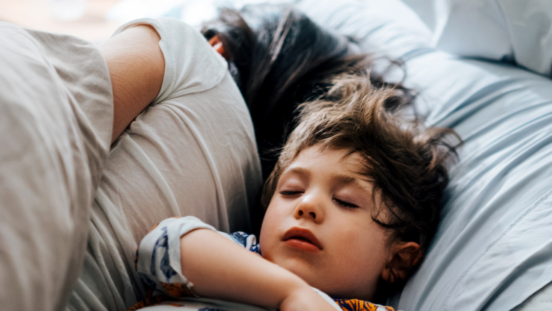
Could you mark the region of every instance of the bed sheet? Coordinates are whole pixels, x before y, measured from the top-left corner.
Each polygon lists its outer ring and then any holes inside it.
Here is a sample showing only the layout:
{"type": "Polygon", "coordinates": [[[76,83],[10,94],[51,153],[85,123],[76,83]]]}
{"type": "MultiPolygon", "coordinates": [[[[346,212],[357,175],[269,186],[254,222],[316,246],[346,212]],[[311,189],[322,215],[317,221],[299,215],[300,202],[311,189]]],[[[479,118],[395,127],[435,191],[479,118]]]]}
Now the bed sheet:
{"type": "Polygon", "coordinates": [[[408,19],[406,13],[396,13],[409,10],[402,2],[388,0],[384,6],[378,1],[343,1],[339,2],[305,0],[299,5],[316,21],[339,32],[359,39],[365,52],[377,51],[381,55],[404,60],[407,74],[405,84],[421,92],[415,105],[426,115],[427,124],[454,128],[464,138],[465,144],[459,151],[459,161],[451,168],[450,181],[444,199],[440,225],[425,261],[400,294],[392,299],[391,304],[405,310],[509,310],[517,306],[552,280],[552,192],[549,186],[552,182],[552,80],[503,63],[464,59],[433,49],[431,30],[418,18],[408,19]]]}

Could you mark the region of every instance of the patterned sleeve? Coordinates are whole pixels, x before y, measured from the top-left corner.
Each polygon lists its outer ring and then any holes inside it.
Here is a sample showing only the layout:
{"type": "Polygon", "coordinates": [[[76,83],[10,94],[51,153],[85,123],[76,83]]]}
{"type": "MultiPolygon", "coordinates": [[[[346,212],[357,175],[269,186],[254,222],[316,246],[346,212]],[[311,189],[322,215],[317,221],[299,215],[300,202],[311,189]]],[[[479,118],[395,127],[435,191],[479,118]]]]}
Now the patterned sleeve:
{"type": "Polygon", "coordinates": [[[162,294],[177,297],[195,295],[192,290],[192,285],[182,273],[180,261],[180,237],[196,229],[208,229],[216,231],[212,226],[206,224],[194,217],[189,216],[187,217],[166,219],[161,222],[148,233],[142,240],[137,251],[136,264],[136,268],[141,280],[153,291],[152,296],[162,294]]]}
{"type": "Polygon", "coordinates": [[[228,238],[237,244],[247,249],[260,255],[260,250],[256,241],[256,237],[242,232],[237,232],[230,234],[216,231],[213,227],[192,216],[186,217],[165,219],[150,231],[142,240],[137,251],[136,262],[136,269],[141,279],[151,291],[151,296],[164,295],[168,295],[173,297],[196,296],[192,290],[193,284],[182,274],[180,256],[180,237],[196,229],[209,229],[215,231],[228,238]]]}
{"type": "Polygon", "coordinates": [[[256,237],[255,235],[249,234],[246,233],[241,231],[238,231],[230,234],[224,233],[220,233],[227,237],[233,241],[237,244],[244,247],[245,249],[258,254],[261,255],[259,244],[257,244],[256,237]]]}

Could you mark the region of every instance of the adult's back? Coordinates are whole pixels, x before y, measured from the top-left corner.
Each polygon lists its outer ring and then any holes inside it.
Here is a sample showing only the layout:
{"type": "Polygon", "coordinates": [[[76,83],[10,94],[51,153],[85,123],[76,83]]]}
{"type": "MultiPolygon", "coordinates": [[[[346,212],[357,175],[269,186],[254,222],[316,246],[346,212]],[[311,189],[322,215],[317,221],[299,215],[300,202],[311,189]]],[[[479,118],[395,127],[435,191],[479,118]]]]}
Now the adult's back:
{"type": "Polygon", "coordinates": [[[74,37],[52,34],[26,29],[0,21],[0,160],[0,304],[2,310],[59,310],[64,306],[80,271],[84,254],[89,225],[90,209],[110,146],[113,118],[113,99],[108,69],[99,51],[93,44],[74,37]]]}

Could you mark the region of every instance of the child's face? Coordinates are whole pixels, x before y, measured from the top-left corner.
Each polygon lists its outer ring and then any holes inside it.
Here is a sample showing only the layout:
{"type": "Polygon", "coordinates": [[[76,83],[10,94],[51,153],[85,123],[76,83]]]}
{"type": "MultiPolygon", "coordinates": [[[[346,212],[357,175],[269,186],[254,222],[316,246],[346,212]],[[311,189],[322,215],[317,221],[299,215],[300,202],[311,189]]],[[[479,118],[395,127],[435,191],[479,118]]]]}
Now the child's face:
{"type": "Polygon", "coordinates": [[[384,229],[372,220],[372,214],[375,204],[372,198],[373,184],[364,180],[362,176],[356,173],[362,165],[360,154],[355,153],[346,157],[348,151],[327,149],[323,151],[316,145],[303,151],[282,174],[270,203],[262,226],[260,238],[261,249],[264,258],[298,275],[311,285],[335,297],[350,298],[371,299],[378,281],[390,258],[390,248],[387,243],[388,235],[384,229]]]}

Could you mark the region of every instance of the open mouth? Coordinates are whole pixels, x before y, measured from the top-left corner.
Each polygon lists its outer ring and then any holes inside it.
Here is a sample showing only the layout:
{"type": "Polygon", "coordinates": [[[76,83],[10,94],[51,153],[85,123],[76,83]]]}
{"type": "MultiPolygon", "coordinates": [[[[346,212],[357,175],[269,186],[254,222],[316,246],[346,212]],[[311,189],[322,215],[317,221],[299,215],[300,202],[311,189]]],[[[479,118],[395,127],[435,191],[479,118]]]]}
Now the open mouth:
{"type": "Polygon", "coordinates": [[[311,241],[305,238],[301,237],[292,237],[289,239],[295,239],[307,242],[313,244],[311,241]]]}
{"type": "Polygon", "coordinates": [[[315,251],[322,250],[322,246],[318,239],[314,235],[310,230],[302,228],[297,227],[293,227],[287,231],[284,235],[283,240],[285,242],[289,245],[293,247],[309,251],[315,251]]]}

